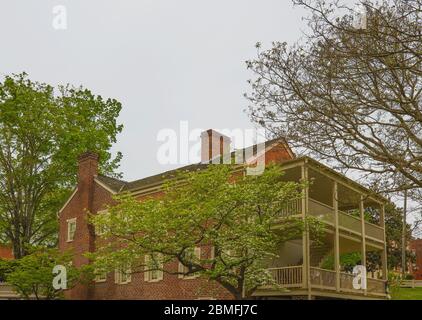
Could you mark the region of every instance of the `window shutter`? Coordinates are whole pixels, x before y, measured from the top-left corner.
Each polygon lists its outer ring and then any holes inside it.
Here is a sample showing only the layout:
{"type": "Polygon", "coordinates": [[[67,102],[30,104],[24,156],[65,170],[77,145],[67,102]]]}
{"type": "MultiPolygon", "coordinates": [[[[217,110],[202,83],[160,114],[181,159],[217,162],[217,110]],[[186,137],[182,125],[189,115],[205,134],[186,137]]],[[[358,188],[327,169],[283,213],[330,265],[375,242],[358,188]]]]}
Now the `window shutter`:
{"type": "Polygon", "coordinates": [[[194,249],[194,253],[195,257],[197,260],[201,260],[201,248],[199,247],[195,247],[194,249]]]}
{"type": "MultiPolygon", "coordinates": [[[[161,254],[159,254],[157,258],[159,262],[160,269],[163,269],[163,255],[161,254]]],[[[159,271],[158,272],[158,280],[163,280],[163,276],[164,272],[161,270],[159,271]]]]}
{"type": "Polygon", "coordinates": [[[156,280],[163,280],[163,271],[159,271],[157,272],[158,274],[157,278],[159,278],[156,280]]]}
{"type": "Polygon", "coordinates": [[[119,271],[117,267],[115,270],[115,283],[118,284],[119,282],[119,271]]]}
{"type": "Polygon", "coordinates": [[[213,245],[210,249],[210,257],[211,261],[213,259],[215,259],[215,248],[213,245]]]}
{"type": "Polygon", "coordinates": [[[144,281],[149,281],[149,276],[150,272],[149,271],[145,271],[149,269],[150,259],[150,258],[147,254],[145,257],[144,275],[144,281]]]}
{"type": "MultiPolygon", "coordinates": [[[[180,273],[184,273],[184,267],[182,263],[180,261],[178,264],[178,272],[180,273]]],[[[178,278],[181,279],[183,279],[184,275],[183,277],[183,274],[178,274],[178,278]]]]}
{"type": "Polygon", "coordinates": [[[127,276],[127,281],[128,283],[131,282],[131,278],[132,272],[130,264],[129,267],[127,269],[127,273],[126,278],[127,276]]]}

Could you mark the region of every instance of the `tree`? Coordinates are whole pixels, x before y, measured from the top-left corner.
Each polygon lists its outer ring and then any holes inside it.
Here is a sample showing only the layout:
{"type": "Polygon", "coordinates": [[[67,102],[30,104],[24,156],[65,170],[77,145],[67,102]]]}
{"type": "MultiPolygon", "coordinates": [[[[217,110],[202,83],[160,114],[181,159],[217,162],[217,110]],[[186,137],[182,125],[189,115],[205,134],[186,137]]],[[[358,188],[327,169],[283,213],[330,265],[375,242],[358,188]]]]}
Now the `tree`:
{"type": "MultiPolygon", "coordinates": [[[[402,239],[403,213],[401,209],[397,208],[394,204],[390,203],[385,207],[386,217],[386,232],[387,246],[388,268],[391,269],[397,269],[402,267],[402,261],[401,257],[402,253],[402,239]]],[[[412,239],[412,230],[411,225],[407,224],[406,227],[406,244],[412,239]]],[[[412,262],[415,258],[410,250],[406,249],[406,260],[412,262]]]]}
{"type": "Polygon", "coordinates": [[[379,190],[391,192],[408,188],[413,189],[414,198],[420,197],[422,185],[422,120],[421,97],[422,91],[421,74],[422,31],[421,26],[421,0],[401,0],[363,1],[362,24],[355,26],[356,12],[342,1],[294,0],[295,4],[307,9],[310,14],[307,18],[310,32],[305,36],[305,41],[289,47],[286,43],[275,42],[271,49],[258,53],[258,57],[246,64],[254,73],[255,79],[251,81],[252,92],[248,97],[252,103],[250,110],[251,118],[271,131],[274,135],[286,137],[298,151],[302,151],[345,170],[356,170],[371,180],[371,184],[379,190]]]}
{"type": "Polygon", "coordinates": [[[95,215],[91,218],[97,230],[101,230],[102,238],[97,245],[97,252],[90,256],[94,261],[94,268],[101,271],[112,270],[121,265],[132,265],[131,272],[142,272],[155,271],[186,276],[195,275],[217,282],[231,293],[238,299],[250,297],[258,286],[272,282],[268,269],[268,260],[275,257],[277,247],[285,241],[302,236],[303,228],[308,227],[313,238],[318,239],[321,228],[320,223],[310,218],[305,222],[300,218],[286,218],[279,224],[281,218],[280,213],[288,201],[300,198],[303,184],[282,181],[282,172],[278,166],[267,167],[262,175],[256,176],[243,175],[243,170],[234,175],[230,165],[211,165],[206,169],[193,172],[181,172],[172,179],[165,183],[163,196],[151,197],[140,202],[129,195],[116,197],[118,204],[109,208],[107,214],[95,215]],[[183,268],[172,269],[167,266],[172,262],[179,262],[183,268]],[[203,254],[195,254],[196,247],[203,248],[203,254]]]}
{"type": "Polygon", "coordinates": [[[41,249],[33,252],[20,259],[15,261],[12,268],[6,275],[6,280],[17,292],[23,299],[34,299],[39,300],[43,299],[50,300],[63,298],[63,290],[53,288],[53,282],[54,277],[53,268],[57,265],[62,265],[66,267],[67,281],[67,288],[72,288],[79,280],[82,274],[71,264],[72,256],[70,253],[61,253],[56,249],[41,249]]]}
{"type": "Polygon", "coordinates": [[[17,260],[10,260],[0,259],[0,283],[2,282],[6,282],[6,275],[14,270],[16,263],[17,260]]]}
{"type": "Polygon", "coordinates": [[[113,160],[109,151],[112,143],[116,141],[116,136],[123,128],[115,122],[121,108],[120,103],[112,99],[105,100],[100,96],[95,96],[87,89],[70,87],[70,85],[61,86],[56,90],[49,85],[29,80],[26,73],[6,77],[0,85],[0,242],[12,242],[15,258],[24,257],[31,246],[44,245],[54,246],[57,240],[57,212],[76,182],[77,164],[78,155],[88,150],[99,153],[103,172],[110,173],[116,168],[121,157],[120,152],[113,160]]]}

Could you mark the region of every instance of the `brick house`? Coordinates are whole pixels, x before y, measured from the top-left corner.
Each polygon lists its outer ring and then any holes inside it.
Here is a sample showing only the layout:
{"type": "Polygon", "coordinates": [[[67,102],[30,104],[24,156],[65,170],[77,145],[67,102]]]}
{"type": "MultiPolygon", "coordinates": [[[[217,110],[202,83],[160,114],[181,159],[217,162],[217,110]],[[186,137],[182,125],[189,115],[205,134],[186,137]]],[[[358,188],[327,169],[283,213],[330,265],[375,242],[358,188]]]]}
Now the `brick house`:
{"type": "Polygon", "coordinates": [[[7,245],[1,244],[0,245],[0,259],[9,260],[15,259],[14,258],[14,256],[12,247],[7,245]]]}
{"type": "Polygon", "coordinates": [[[411,264],[409,269],[414,277],[415,280],[422,280],[422,239],[414,239],[410,241],[410,248],[415,255],[416,259],[415,263],[411,264]]]}
{"type": "MultiPolygon", "coordinates": [[[[308,214],[318,216],[326,225],[326,234],[323,245],[316,248],[305,231],[302,238],[289,241],[280,248],[280,257],[269,266],[270,272],[279,285],[289,288],[287,291],[272,287],[260,288],[255,295],[260,298],[325,297],[338,298],[377,299],[386,297],[385,284],[387,274],[384,225],[384,205],[385,199],[312,159],[305,157],[296,158],[286,142],[280,138],[261,144],[266,165],[272,162],[280,163],[285,171],[285,179],[291,181],[306,179],[313,180],[303,199],[291,204],[281,213],[281,217],[295,215],[303,217],[308,214]],[[382,279],[368,279],[368,290],[354,290],[351,286],[351,275],[343,272],[338,262],[330,271],[320,268],[323,258],[331,254],[335,261],[339,261],[339,254],[359,250],[365,262],[366,252],[380,250],[382,258],[382,279]],[[379,216],[378,225],[364,221],[364,211],[365,207],[378,207],[379,216]],[[347,213],[352,210],[360,210],[360,218],[347,213]]],[[[161,195],[161,184],[172,176],[174,170],[131,182],[123,181],[98,174],[98,155],[88,152],[79,157],[78,183],[72,194],[59,213],[59,250],[72,249],[75,255],[73,263],[78,267],[89,262],[82,254],[95,251],[95,229],[87,223],[87,211],[94,213],[100,212],[113,203],[112,196],[121,192],[129,192],[140,201],[147,196],[161,195]]],[[[186,279],[176,275],[162,274],[134,273],[130,276],[124,276],[117,270],[95,281],[92,285],[79,285],[66,293],[68,298],[73,299],[233,299],[232,295],[218,284],[195,277],[186,279]]],[[[201,163],[179,168],[185,170],[201,170],[213,157],[225,154],[230,148],[230,139],[214,130],[209,130],[202,133],[201,163]]],[[[249,155],[248,151],[257,150],[257,145],[241,150],[241,153],[249,155]]],[[[245,157],[245,162],[257,161],[258,154],[249,158],[245,157]]],[[[178,262],[164,266],[177,271],[178,262]]],[[[200,255],[210,255],[210,249],[202,248],[200,255]]]]}

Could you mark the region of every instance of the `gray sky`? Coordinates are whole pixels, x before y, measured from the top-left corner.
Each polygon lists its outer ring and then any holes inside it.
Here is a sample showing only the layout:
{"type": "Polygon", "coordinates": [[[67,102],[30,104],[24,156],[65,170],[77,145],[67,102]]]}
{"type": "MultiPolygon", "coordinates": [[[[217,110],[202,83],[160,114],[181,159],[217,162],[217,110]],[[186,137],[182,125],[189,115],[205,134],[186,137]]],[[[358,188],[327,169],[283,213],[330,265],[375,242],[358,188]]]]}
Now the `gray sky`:
{"type": "Polygon", "coordinates": [[[159,130],[165,128],[179,129],[179,121],[188,120],[190,128],[248,128],[252,126],[243,110],[249,105],[242,93],[248,90],[247,80],[252,76],[246,69],[244,61],[256,56],[255,42],[260,41],[266,47],[276,40],[292,43],[298,39],[306,25],[301,19],[303,11],[293,7],[290,0],[215,0],[211,1],[193,0],[91,0],[31,1],[15,0],[11,1],[1,0],[0,5],[0,33],[2,41],[2,49],[0,55],[0,75],[26,71],[31,79],[53,84],[68,83],[85,86],[97,94],[118,99],[124,105],[119,121],[124,124],[124,130],[113,149],[122,151],[124,156],[121,166],[125,179],[132,180],[167,170],[173,167],[160,165],[156,158],[157,149],[161,143],[156,138],[159,130]],[[54,15],[52,11],[55,5],[66,5],[68,30],[55,30],[52,26],[54,15]]]}

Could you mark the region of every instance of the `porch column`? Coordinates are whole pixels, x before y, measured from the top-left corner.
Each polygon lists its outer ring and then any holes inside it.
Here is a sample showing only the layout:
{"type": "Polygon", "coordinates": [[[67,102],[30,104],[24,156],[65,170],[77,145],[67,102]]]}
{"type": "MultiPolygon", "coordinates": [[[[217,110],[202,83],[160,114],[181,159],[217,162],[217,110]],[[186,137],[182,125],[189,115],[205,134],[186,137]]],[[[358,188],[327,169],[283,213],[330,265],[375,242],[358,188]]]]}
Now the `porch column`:
{"type": "MultiPolygon", "coordinates": [[[[310,264],[309,257],[310,259],[309,242],[309,233],[306,227],[303,233],[302,239],[303,257],[303,265],[302,272],[303,288],[308,288],[308,299],[311,299],[310,275],[310,264]]],[[[308,212],[308,193],[309,191],[307,186],[304,190],[304,195],[302,199],[302,216],[304,223],[308,212]]],[[[308,181],[308,170],[306,162],[301,166],[301,177],[302,181],[308,181]]]]}
{"type": "MultiPolygon", "coordinates": [[[[359,210],[360,210],[361,226],[361,242],[362,240],[361,246],[362,244],[361,251],[361,264],[366,267],[366,237],[365,226],[364,207],[364,197],[362,194],[360,197],[359,210]]],[[[364,295],[366,295],[366,290],[364,290],[364,295]]]]}
{"type": "Polygon", "coordinates": [[[382,263],[382,276],[383,280],[388,280],[388,270],[387,251],[386,243],[385,224],[385,206],[383,203],[381,206],[380,219],[380,223],[383,229],[384,239],[384,244],[383,246],[384,248],[381,255],[382,263]]]}
{"type": "Polygon", "coordinates": [[[340,291],[340,255],[339,232],[339,228],[338,205],[338,186],[337,181],[333,181],[333,197],[334,219],[334,224],[335,228],[334,239],[334,269],[336,273],[336,291],[340,291]]]}

